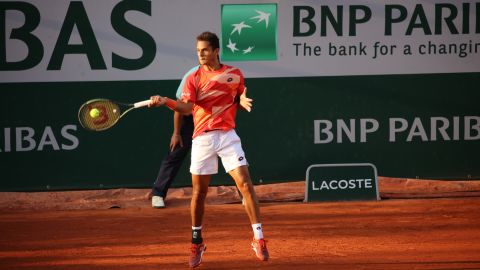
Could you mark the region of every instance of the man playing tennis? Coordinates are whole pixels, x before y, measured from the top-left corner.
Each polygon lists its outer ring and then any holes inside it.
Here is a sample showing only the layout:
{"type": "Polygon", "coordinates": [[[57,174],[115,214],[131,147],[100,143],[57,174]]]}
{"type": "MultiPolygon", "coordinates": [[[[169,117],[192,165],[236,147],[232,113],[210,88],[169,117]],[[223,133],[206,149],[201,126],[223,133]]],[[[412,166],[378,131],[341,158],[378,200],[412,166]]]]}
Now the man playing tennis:
{"type": "Polygon", "coordinates": [[[234,129],[236,113],[239,104],[247,111],[251,110],[252,100],[247,98],[243,75],[239,69],[228,65],[221,64],[219,60],[219,39],[214,33],[204,32],[197,37],[196,49],[200,67],[186,79],[181,101],[175,101],[166,97],[156,96],[151,97],[151,106],[159,106],[164,105],[173,110],[183,113],[188,113],[192,112],[194,120],[194,128],[191,157],[191,167],[193,192],[191,201],[192,241],[191,253],[189,264],[192,268],[200,265],[206,246],[202,237],[202,224],[205,200],[212,174],[218,173],[218,157],[220,157],[225,170],[232,176],[244,199],[246,212],[252,225],[254,236],[252,243],[252,248],[259,259],[264,261],[268,260],[269,256],[262,229],[258,202],[249,173],[247,161],[239,138],[234,129]]]}

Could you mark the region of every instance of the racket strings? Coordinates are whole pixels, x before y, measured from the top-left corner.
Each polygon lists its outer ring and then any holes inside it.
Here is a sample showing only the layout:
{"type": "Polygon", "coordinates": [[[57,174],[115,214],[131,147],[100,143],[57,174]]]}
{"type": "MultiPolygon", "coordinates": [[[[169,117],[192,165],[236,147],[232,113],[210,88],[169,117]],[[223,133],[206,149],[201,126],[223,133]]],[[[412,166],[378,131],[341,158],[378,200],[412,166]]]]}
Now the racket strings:
{"type": "Polygon", "coordinates": [[[95,131],[99,131],[107,129],[115,124],[121,116],[121,110],[119,106],[113,102],[108,100],[92,100],[83,105],[79,111],[79,120],[83,127],[87,129],[95,131]]]}

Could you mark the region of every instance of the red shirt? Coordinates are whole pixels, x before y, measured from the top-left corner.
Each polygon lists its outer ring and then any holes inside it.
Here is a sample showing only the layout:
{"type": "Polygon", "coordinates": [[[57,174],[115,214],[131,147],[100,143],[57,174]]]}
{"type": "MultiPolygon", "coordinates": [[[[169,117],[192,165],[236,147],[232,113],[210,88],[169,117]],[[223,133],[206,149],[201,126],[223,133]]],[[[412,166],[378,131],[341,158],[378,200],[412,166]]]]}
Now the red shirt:
{"type": "Polygon", "coordinates": [[[239,69],[228,65],[223,65],[220,69],[213,71],[209,71],[205,70],[201,67],[195,72],[189,75],[186,79],[181,98],[183,102],[190,102],[194,103],[193,108],[194,129],[193,138],[206,131],[220,129],[226,131],[235,128],[235,120],[238,103],[234,100],[243,93],[245,88],[243,75],[239,69]]]}

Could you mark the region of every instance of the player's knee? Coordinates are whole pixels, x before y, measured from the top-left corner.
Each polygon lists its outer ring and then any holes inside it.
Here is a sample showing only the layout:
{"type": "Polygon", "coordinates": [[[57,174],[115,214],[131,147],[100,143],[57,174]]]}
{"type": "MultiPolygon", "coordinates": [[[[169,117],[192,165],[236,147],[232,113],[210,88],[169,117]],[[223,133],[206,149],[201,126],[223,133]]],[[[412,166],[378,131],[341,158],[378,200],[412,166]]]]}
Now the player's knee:
{"type": "Polygon", "coordinates": [[[239,189],[244,195],[249,194],[253,192],[253,187],[250,183],[246,181],[243,181],[239,183],[238,186],[239,189]]]}
{"type": "Polygon", "coordinates": [[[192,191],[192,196],[196,198],[204,198],[206,197],[208,192],[208,188],[203,188],[199,187],[195,188],[195,186],[192,191]]]}

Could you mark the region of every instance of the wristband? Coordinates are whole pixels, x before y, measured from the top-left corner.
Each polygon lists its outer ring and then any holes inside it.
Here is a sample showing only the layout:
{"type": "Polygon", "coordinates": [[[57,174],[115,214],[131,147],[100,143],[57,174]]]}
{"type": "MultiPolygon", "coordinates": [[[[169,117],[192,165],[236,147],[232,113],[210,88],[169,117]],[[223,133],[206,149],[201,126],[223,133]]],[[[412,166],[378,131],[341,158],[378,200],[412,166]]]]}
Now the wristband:
{"type": "Polygon", "coordinates": [[[169,98],[165,98],[166,100],[165,106],[172,110],[176,110],[175,109],[177,106],[177,102],[169,98]]]}

